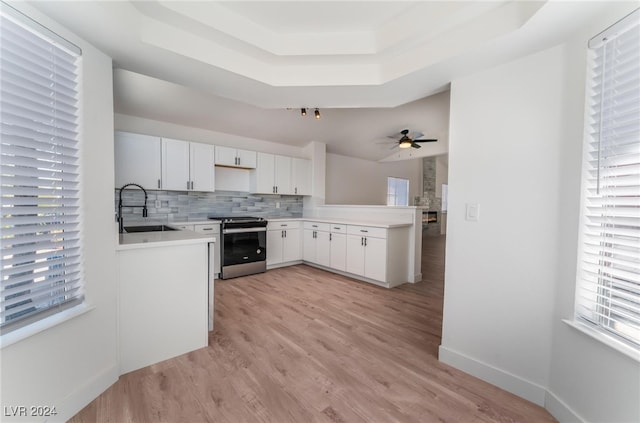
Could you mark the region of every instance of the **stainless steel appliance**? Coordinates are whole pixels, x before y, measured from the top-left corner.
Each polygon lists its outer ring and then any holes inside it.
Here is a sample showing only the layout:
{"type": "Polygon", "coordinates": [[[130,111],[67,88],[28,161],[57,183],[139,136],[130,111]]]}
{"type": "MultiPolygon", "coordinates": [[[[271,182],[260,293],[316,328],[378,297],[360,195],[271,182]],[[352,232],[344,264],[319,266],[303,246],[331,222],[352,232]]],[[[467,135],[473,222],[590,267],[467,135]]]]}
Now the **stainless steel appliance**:
{"type": "Polygon", "coordinates": [[[222,236],[220,260],[221,264],[220,279],[227,279],[266,271],[266,230],[267,222],[265,218],[248,216],[236,217],[227,217],[209,216],[210,219],[220,220],[222,236]]]}

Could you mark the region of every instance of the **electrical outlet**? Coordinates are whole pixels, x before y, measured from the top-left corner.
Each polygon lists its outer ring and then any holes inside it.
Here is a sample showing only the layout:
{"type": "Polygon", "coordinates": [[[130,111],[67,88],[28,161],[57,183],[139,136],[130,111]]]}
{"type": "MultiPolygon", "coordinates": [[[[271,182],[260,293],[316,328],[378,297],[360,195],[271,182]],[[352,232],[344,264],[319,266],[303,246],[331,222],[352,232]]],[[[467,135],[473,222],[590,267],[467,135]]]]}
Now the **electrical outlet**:
{"type": "Polygon", "coordinates": [[[161,208],[161,201],[159,200],[155,200],[155,208],[157,209],[161,208]]]}
{"type": "Polygon", "coordinates": [[[276,202],[275,204],[275,208],[278,209],[280,208],[280,202],[276,202]]]}

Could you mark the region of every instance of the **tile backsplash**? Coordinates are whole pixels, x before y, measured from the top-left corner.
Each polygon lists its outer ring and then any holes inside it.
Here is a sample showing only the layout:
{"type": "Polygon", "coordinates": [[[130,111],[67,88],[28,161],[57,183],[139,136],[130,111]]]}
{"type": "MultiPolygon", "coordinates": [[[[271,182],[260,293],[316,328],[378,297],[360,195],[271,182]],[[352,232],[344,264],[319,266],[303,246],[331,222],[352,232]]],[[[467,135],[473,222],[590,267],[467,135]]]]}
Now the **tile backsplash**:
{"type": "MultiPolygon", "coordinates": [[[[148,195],[147,203],[148,213],[148,218],[142,218],[142,208],[132,207],[127,206],[144,204],[144,195],[142,191],[137,189],[127,189],[122,193],[123,205],[123,217],[125,225],[136,224],[144,224],[165,223],[173,221],[206,220],[209,215],[224,216],[258,216],[267,218],[302,217],[303,209],[303,197],[290,195],[268,195],[250,194],[246,192],[226,191],[207,192],[147,191],[148,195]]],[[[115,212],[117,213],[119,190],[115,190],[115,212]]]]}

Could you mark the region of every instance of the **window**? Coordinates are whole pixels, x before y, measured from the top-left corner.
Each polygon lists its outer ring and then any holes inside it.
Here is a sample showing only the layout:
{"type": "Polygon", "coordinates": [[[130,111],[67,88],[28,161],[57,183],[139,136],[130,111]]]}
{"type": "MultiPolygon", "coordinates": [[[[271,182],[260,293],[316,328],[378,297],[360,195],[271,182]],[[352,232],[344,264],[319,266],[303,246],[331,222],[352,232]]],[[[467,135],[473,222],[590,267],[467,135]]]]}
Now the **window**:
{"type": "Polygon", "coordinates": [[[580,257],[576,295],[576,319],[609,334],[640,350],[640,8],[589,42],[588,108],[587,114],[583,180],[580,257]]]}
{"type": "Polygon", "coordinates": [[[387,196],[387,206],[408,206],[409,179],[390,177],[388,177],[387,196]]]}
{"type": "Polygon", "coordinates": [[[4,334],[82,302],[83,298],[81,280],[79,195],[79,150],[78,119],[80,50],[31,20],[4,3],[0,3],[0,97],[1,101],[0,182],[0,262],[1,276],[0,305],[0,333],[4,334]]]}

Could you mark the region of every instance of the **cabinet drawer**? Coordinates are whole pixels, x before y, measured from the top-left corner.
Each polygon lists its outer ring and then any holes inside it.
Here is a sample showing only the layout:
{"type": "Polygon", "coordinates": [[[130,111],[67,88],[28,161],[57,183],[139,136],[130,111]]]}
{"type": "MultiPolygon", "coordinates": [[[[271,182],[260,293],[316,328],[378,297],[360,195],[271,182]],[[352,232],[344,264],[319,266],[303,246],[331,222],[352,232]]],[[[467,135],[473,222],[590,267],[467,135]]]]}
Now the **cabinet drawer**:
{"type": "Polygon", "coordinates": [[[365,226],[347,225],[347,233],[351,235],[356,235],[368,237],[387,238],[387,229],[385,228],[371,227],[365,226]]]}
{"type": "Polygon", "coordinates": [[[330,226],[332,226],[328,223],[318,222],[306,222],[305,220],[304,224],[304,228],[318,231],[322,231],[329,232],[330,230],[330,226]]]}
{"type": "Polygon", "coordinates": [[[220,232],[220,225],[218,224],[204,224],[200,225],[194,225],[194,230],[195,232],[204,233],[212,233],[219,234],[220,232]]]}
{"type": "Polygon", "coordinates": [[[269,221],[267,226],[267,230],[293,229],[297,229],[301,227],[301,221],[269,221]]]}
{"type": "Polygon", "coordinates": [[[194,229],[194,225],[173,225],[169,224],[169,226],[172,226],[178,229],[185,230],[189,230],[193,231],[194,229]]]}
{"type": "Polygon", "coordinates": [[[330,224],[330,231],[333,233],[347,233],[347,225],[341,224],[330,224]]]}

